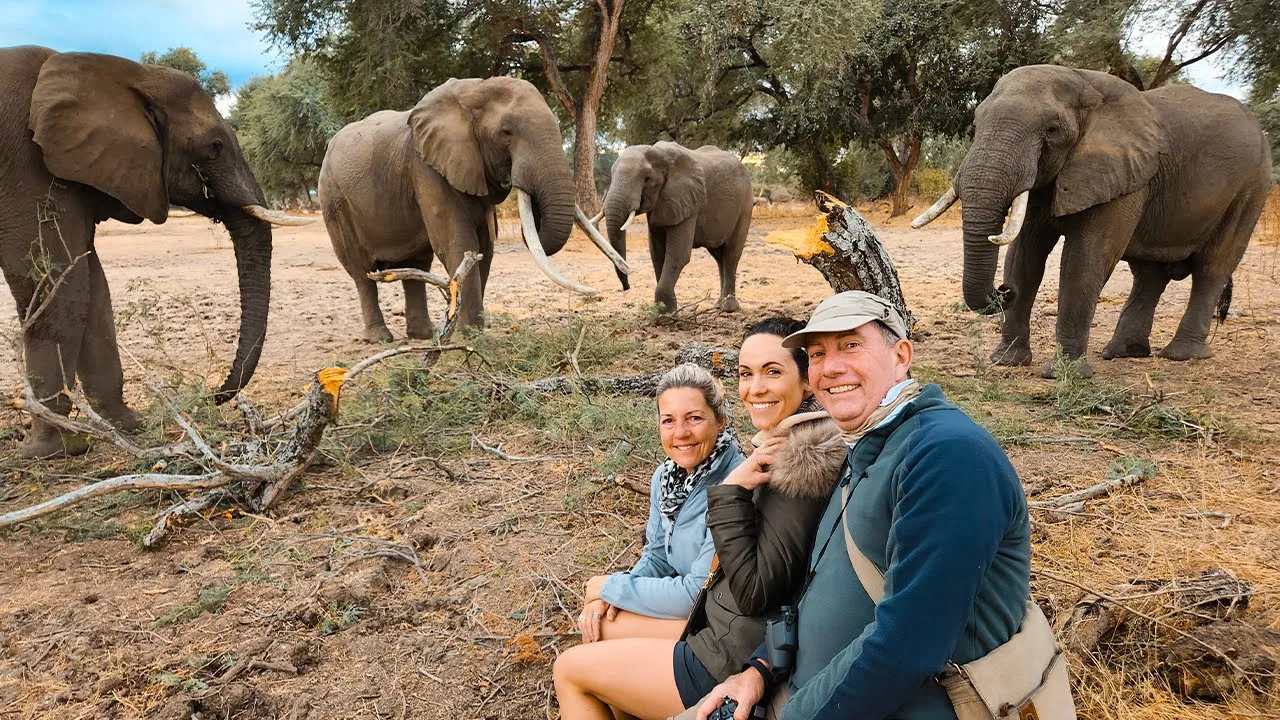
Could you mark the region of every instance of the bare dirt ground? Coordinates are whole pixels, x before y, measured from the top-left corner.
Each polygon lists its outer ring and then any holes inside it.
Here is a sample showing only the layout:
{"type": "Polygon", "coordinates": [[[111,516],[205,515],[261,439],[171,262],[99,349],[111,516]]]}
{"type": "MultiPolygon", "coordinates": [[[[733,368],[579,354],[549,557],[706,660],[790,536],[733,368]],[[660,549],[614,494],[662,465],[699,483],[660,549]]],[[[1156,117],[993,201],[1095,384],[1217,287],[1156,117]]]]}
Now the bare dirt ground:
{"type": "MultiPolygon", "coordinates": [[[[583,579],[629,566],[640,549],[647,480],[660,451],[639,431],[602,427],[612,415],[579,414],[582,406],[612,407],[602,398],[579,398],[421,428],[420,438],[331,451],[268,517],[228,513],[189,524],[159,551],[141,551],[135,539],[171,499],[149,491],[109,498],[0,534],[0,718],[556,718],[550,663],[569,644],[583,579]],[[475,437],[529,460],[507,461],[469,442],[475,437]]],[[[1237,270],[1231,318],[1214,331],[1215,358],[1178,364],[1154,358],[1105,362],[1099,357],[1130,286],[1123,264],[1104,290],[1090,344],[1095,381],[1068,387],[1039,377],[1037,368],[992,368],[986,361],[999,325],[961,309],[958,211],[920,232],[875,210],[865,213],[890,251],[919,324],[918,375],[941,385],[1004,441],[1032,499],[1046,499],[1099,482],[1111,471],[1148,464],[1155,475],[1065,518],[1036,515],[1034,592],[1050,609],[1069,614],[1083,587],[1102,590],[1129,579],[1188,578],[1211,566],[1229,569],[1256,590],[1243,617],[1253,627],[1280,631],[1280,304],[1280,227],[1263,227],[1237,270]],[[1178,411],[1154,430],[1111,408],[1070,402],[1067,393],[1096,386],[1178,411]]],[[[654,282],[641,222],[631,234],[632,290],[622,294],[608,262],[581,237],[551,259],[567,276],[603,291],[593,299],[575,295],[547,281],[512,234],[497,249],[486,302],[493,337],[563,337],[553,353],[565,356],[581,336],[584,375],[617,375],[660,370],[686,341],[734,346],[744,324],[773,313],[802,317],[830,290],[816,271],[761,240],[766,232],[808,223],[801,217],[757,219],[738,276],[739,314],[711,311],[717,292],[715,262],[698,250],[676,289],[683,308],[675,322],[658,322],[650,311],[654,282]]],[[[146,408],[143,367],[164,378],[219,383],[233,353],[238,311],[232,248],[223,230],[199,218],[174,218],[163,226],[103,224],[96,241],[112,290],[125,358],[128,397],[146,408]]],[[[357,339],[362,327],[355,292],[319,224],[276,230],[270,332],[249,396],[272,411],[291,405],[317,369],[377,351],[357,339]]],[[[1218,703],[1182,703],[1155,667],[1160,648],[1141,633],[1120,634],[1072,660],[1082,718],[1278,717],[1275,698],[1240,690],[1218,703]]],[[[132,469],[129,459],[103,446],[76,460],[24,464],[13,455],[23,420],[10,410],[0,420],[0,512],[132,469]]],[[[1052,353],[1059,251],[1054,253],[1036,309],[1032,345],[1037,365],[1052,353]]],[[[1190,290],[1186,281],[1171,284],[1156,314],[1153,347],[1171,338],[1190,290]]],[[[383,306],[394,334],[404,335],[400,286],[383,285],[383,306]]],[[[366,437],[382,421],[366,406],[337,436],[366,437]]],[[[17,390],[16,360],[7,346],[0,354],[0,393],[17,390]]],[[[0,328],[15,326],[12,302],[0,303],[0,328]]],[[[426,389],[415,402],[443,401],[426,389]]],[[[533,377],[549,369],[529,361],[533,377]]]]}

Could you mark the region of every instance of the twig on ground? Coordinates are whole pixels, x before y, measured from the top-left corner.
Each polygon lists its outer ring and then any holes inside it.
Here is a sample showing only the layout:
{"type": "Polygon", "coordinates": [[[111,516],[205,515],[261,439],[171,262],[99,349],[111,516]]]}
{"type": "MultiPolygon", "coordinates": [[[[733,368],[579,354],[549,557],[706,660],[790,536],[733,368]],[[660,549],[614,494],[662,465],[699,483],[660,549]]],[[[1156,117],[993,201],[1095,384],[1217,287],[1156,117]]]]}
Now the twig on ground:
{"type": "Polygon", "coordinates": [[[1110,494],[1122,488],[1131,486],[1143,481],[1147,476],[1143,474],[1128,474],[1121,477],[1099,483],[1084,489],[1066,494],[1047,501],[1034,501],[1027,504],[1032,508],[1052,510],[1075,510],[1077,505],[1082,508],[1085,501],[1110,494]]]}
{"type": "Polygon", "coordinates": [[[551,456],[531,457],[519,456],[511,455],[501,450],[501,445],[494,447],[487,445],[474,434],[471,435],[474,444],[484,451],[508,462],[547,462],[556,460],[557,458],[551,456]]]}

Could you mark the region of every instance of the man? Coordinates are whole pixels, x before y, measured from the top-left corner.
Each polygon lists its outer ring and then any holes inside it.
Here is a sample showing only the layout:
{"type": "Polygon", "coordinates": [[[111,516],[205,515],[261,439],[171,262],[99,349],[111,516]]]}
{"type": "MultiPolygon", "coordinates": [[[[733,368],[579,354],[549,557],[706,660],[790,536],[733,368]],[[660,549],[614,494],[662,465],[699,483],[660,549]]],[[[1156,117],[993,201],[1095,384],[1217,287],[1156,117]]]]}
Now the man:
{"type": "MultiPolygon", "coordinates": [[[[968,663],[1010,639],[1020,626],[1029,589],[1030,527],[1024,492],[1012,464],[991,435],[945,399],[938,385],[921,386],[909,376],[914,353],[903,318],[889,302],[869,293],[854,290],[829,297],[818,306],[804,329],[784,339],[784,347],[804,347],[809,355],[809,382],[818,400],[841,429],[850,447],[840,480],[819,526],[810,558],[811,578],[798,603],[796,663],[786,682],[790,695],[782,709],[782,720],[955,719],[946,691],[934,679],[948,662],[968,663]],[[845,542],[851,536],[855,545],[883,574],[883,597],[877,607],[854,571],[845,542]]],[[[735,720],[746,720],[753,705],[762,702],[767,687],[779,682],[762,646],[745,670],[716,687],[698,708],[697,719],[704,720],[728,695],[738,702],[735,720]]]]}

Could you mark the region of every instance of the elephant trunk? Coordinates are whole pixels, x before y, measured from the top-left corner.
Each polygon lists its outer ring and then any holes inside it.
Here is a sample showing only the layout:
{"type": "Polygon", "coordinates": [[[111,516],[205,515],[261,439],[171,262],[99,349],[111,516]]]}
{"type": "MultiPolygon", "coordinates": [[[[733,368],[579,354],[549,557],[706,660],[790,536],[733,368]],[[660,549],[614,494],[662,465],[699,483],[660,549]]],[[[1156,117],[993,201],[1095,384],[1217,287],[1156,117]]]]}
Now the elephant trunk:
{"type": "MultiPolygon", "coordinates": [[[[618,182],[609,188],[603,203],[603,212],[606,222],[606,228],[610,244],[616,252],[625,257],[626,247],[626,229],[630,222],[639,208],[639,193],[629,193],[618,182]]],[[[622,282],[625,290],[630,287],[628,281],[619,274],[619,278],[622,282]]]]}
{"type": "Polygon", "coordinates": [[[537,233],[546,254],[553,255],[564,247],[575,223],[575,216],[577,208],[573,183],[557,135],[555,149],[559,154],[559,158],[543,158],[522,161],[518,156],[514,160],[512,170],[512,185],[527,192],[532,202],[537,233]]]}
{"type": "Polygon", "coordinates": [[[214,396],[219,405],[230,399],[250,381],[257,366],[265,339],[270,295],[272,244],[272,232],[269,223],[254,218],[236,207],[223,208],[222,218],[232,238],[235,254],[240,295],[241,316],[236,354],[226,380],[214,396]]]}
{"type": "Polygon", "coordinates": [[[988,239],[1002,232],[1006,211],[1011,199],[962,188],[959,193],[963,199],[962,214],[964,245],[963,298],[970,309],[982,314],[997,314],[1011,298],[1008,289],[999,290],[993,285],[1000,247],[988,239]]]}

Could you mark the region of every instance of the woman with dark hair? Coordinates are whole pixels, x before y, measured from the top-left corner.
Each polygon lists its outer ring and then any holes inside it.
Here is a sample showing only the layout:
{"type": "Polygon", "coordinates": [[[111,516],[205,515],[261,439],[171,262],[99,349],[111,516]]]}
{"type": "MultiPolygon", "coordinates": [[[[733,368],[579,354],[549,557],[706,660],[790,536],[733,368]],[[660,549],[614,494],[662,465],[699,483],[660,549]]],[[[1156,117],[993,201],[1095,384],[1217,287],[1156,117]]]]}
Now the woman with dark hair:
{"type": "Polygon", "coordinates": [[[836,426],[822,412],[810,412],[813,397],[807,382],[807,357],[781,347],[782,338],[804,326],[791,318],[770,318],[748,328],[739,352],[739,395],[757,431],[755,451],[719,484],[706,489],[706,523],[714,542],[716,556],[679,639],[632,638],[584,644],[567,650],[555,662],[554,679],[562,720],[611,720],[615,717],[667,718],[699,702],[718,682],[739,671],[763,639],[765,618],[793,599],[803,581],[812,538],[846,451],[836,426]]]}

